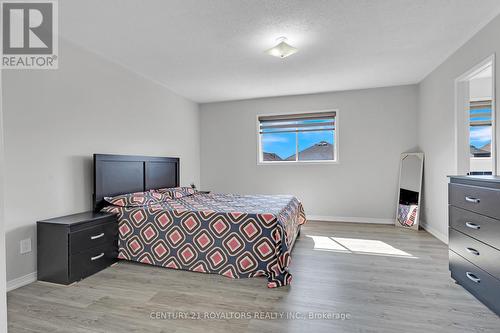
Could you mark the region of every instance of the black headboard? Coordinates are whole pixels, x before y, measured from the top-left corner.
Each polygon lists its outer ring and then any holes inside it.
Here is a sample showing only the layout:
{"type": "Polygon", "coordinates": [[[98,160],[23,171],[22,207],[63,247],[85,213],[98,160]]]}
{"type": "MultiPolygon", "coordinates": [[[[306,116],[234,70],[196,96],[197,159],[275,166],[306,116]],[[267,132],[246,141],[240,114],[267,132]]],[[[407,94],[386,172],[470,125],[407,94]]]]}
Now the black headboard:
{"type": "Polygon", "coordinates": [[[94,210],[100,210],[105,204],[103,198],[107,196],[113,196],[121,194],[145,191],[152,189],[168,187],[175,187],[179,186],[180,180],[180,162],[179,158],[165,157],[153,157],[124,155],[94,154],[94,189],[93,202],[94,210]]]}

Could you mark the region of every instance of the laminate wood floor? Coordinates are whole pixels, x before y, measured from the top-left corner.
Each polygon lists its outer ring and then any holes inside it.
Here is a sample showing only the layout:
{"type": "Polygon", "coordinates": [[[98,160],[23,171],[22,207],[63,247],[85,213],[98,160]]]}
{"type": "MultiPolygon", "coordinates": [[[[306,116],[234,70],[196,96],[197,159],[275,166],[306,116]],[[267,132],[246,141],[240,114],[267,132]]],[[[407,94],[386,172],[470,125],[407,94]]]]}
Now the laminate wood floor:
{"type": "Polygon", "coordinates": [[[122,262],[76,284],[65,286],[36,282],[8,293],[8,324],[10,333],[27,332],[274,332],[500,332],[500,319],[451,279],[449,274],[447,246],[424,231],[416,232],[380,225],[337,223],[311,221],[304,226],[294,248],[291,269],[294,278],[292,286],[268,290],[265,278],[233,280],[220,276],[166,269],[144,265],[122,262]],[[201,318],[183,318],[185,313],[193,313],[201,318]],[[326,316],[310,320],[309,315],[326,316]],[[274,318],[281,313],[290,318],[274,318]]]}

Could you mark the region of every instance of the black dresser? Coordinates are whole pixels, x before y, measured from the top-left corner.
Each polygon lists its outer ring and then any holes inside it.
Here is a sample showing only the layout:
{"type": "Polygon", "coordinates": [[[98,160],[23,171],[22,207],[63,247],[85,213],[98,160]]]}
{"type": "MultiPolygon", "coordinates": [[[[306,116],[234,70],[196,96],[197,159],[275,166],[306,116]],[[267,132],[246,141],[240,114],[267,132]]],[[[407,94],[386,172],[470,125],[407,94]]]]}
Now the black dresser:
{"type": "Polygon", "coordinates": [[[80,280],[105,268],[117,261],[118,247],[118,223],[115,215],[106,213],[98,213],[90,211],[41,221],[37,222],[37,262],[38,280],[67,285],[80,280]]]}
{"type": "Polygon", "coordinates": [[[449,254],[451,277],[496,313],[500,315],[500,177],[490,176],[451,176],[449,186],[449,254]]]}

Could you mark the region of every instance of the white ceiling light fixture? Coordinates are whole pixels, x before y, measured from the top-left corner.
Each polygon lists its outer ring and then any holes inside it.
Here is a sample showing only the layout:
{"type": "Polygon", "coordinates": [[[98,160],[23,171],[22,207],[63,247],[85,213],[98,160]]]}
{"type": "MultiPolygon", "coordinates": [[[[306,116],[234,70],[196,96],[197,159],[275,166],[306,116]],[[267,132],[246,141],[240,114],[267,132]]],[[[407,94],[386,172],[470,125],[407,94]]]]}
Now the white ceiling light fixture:
{"type": "Polygon", "coordinates": [[[281,37],[277,39],[278,44],[275,46],[265,51],[265,53],[266,53],[272,56],[280,58],[285,58],[298,52],[298,49],[292,46],[286,42],[288,38],[284,37],[281,37]]]}

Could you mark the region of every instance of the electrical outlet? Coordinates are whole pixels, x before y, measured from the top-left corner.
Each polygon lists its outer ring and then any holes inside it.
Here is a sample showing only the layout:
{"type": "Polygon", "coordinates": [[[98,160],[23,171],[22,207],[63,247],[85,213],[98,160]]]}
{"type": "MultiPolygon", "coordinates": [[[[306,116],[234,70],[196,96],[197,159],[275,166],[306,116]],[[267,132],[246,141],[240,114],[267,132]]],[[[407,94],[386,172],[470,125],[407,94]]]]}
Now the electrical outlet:
{"type": "Polygon", "coordinates": [[[21,240],[20,243],[20,252],[21,254],[25,254],[30,252],[32,251],[31,242],[31,238],[26,238],[28,239],[21,240]]]}

